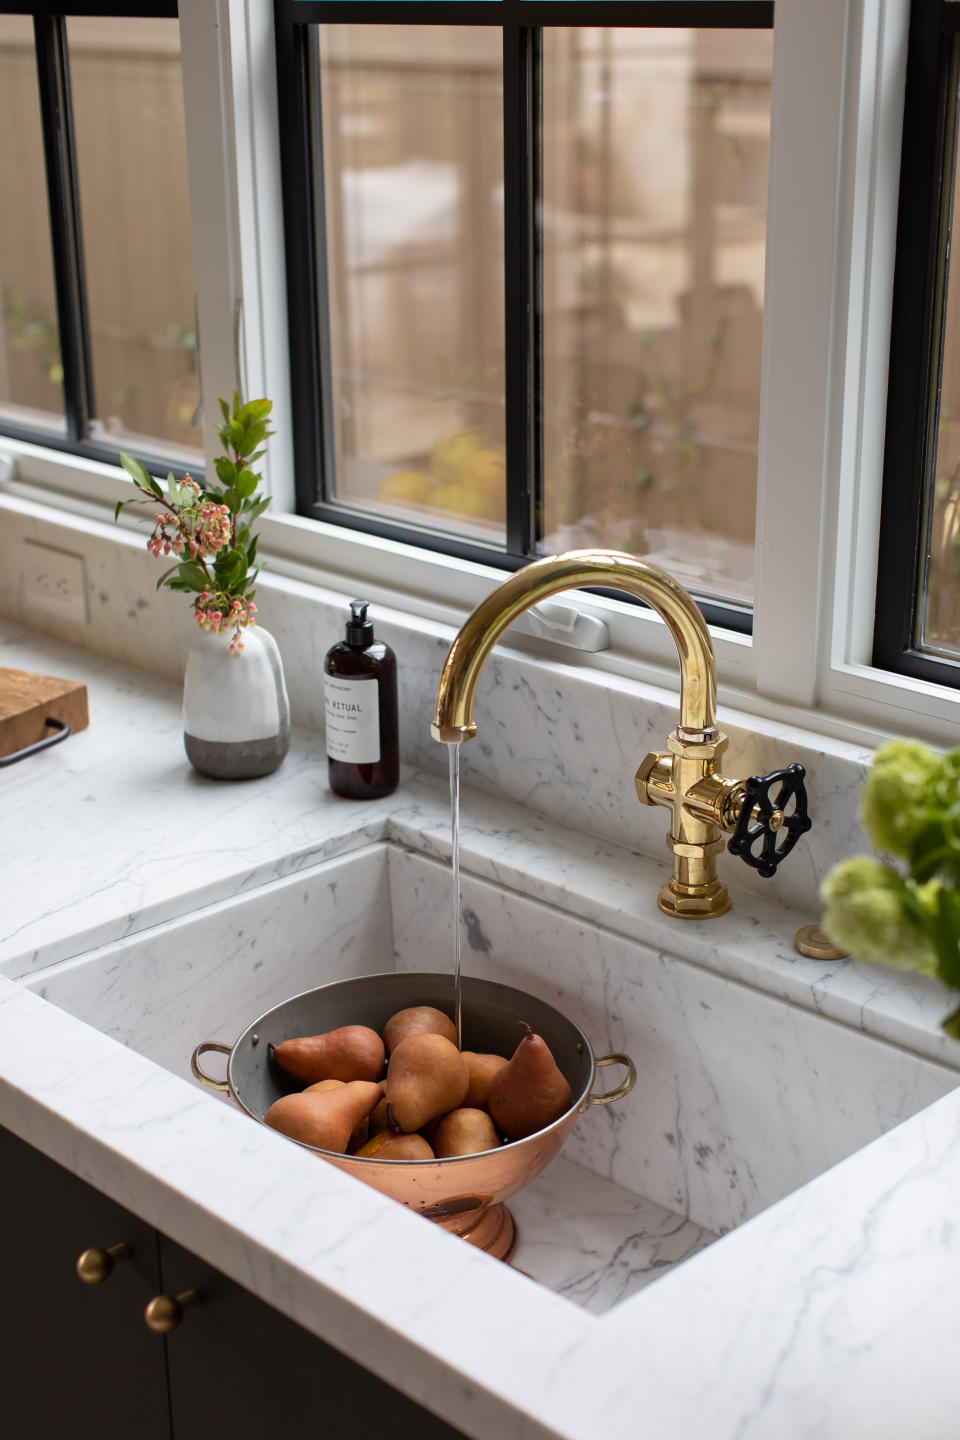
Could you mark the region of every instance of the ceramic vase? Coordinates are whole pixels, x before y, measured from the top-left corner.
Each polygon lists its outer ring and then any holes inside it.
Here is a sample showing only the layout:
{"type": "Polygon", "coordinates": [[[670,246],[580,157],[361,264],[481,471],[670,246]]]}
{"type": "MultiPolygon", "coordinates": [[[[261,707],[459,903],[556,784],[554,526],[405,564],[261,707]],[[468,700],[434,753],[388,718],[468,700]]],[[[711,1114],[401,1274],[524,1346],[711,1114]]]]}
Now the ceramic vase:
{"type": "Polygon", "coordinates": [[[243,649],[237,654],[230,653],[230,632],[197,631],[186,664],[183,701],[184,745],[191,764],[201,774],[215,779],[236,780],[265,776],[278,768],[290,747],[290,711],[280,654],[274,638],[259,626],[243,630],[243,649]]]}

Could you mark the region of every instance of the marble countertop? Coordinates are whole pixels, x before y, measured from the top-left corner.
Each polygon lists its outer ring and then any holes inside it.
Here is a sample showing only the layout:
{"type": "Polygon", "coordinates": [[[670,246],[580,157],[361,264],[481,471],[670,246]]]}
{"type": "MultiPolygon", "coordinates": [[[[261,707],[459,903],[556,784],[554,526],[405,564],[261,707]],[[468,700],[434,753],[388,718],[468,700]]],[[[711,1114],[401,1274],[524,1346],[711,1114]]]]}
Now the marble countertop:
{"type": "MultiPolygon", "coordinates": [[[[377,1372],[472,1436],[677,1439],[740,1437],[953,1437],[960,1397],[955,1341],[960,1329],[960,1229],[953,1223],[960,1182],[960,1092],[954,1092],[602,1315],[590,1313],[444,1234],[329,1166],[310,1164],[287,1142],[39,998],[16,982],[66,958],[384,838],[438,856],[450,853],[445,788],[432,778],[406,773],[396,796],[362,806],[335,799],[326,788],[322,740],[301,731],[277,776],[228,788],[192,775],[182,754],[178,691],[167,683],[0,622],[0,664],[82,679],[90,689],[91,727],[44,755],[3,772],[0,832],[5,922],[0,943],[0,1121],[302,1323],[354,1355],[375,1356],[377,1372]],[[405,1256],[393,1273],[370,1259],[373,1230],[379,1252],[405,1256]],[[304,1232],[302,1214],[322,1206],[324,1226],[304,1232]]],[[[793,931],[808,917],[747,895],[720,922],[678,927],[655,910],[660,867],[501,802],[470,795],[464,805],[464,867],[550,904],[563,905],[575,874],[579,912],[592,920],[848,1025],[955,1067],[958,1053],[938,1030],[949,1001],[933,983],[845,962],[823,967],[792,951],[793,931]]]]}

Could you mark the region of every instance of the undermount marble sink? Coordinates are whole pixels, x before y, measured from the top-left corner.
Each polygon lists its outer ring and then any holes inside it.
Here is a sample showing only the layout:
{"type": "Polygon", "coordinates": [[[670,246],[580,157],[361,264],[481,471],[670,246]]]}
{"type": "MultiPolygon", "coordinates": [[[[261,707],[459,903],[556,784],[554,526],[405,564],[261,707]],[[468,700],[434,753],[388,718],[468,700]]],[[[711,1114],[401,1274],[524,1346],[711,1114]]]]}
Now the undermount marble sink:
{"type": "MultiPolygon", "coordinates": [[[[616,1105],[592,1108],[580,1118],[562,1153],[541,1177],[510,1202],[521,1235],[513,1266],[596,1314],[607,1309],[956,1087],[956,1071],[484,879],[463,876],[464,972],[518,986],[556,1004],[583,1028],[597,1054],[625,1050],[637,1066],[634,1092],[616,1105]]],[[[231,1044],[254,1018],[287,997],[337,979],[394,969],[442,971],[452,966],[449,866],[394,843],[376,843],[49,968],[25,980],[27,988],[191,1084],[190,1053],[204,1039],[231,1044]]],[[[196,1086],[199,1105],[230,1104],[196,1086]]]]}

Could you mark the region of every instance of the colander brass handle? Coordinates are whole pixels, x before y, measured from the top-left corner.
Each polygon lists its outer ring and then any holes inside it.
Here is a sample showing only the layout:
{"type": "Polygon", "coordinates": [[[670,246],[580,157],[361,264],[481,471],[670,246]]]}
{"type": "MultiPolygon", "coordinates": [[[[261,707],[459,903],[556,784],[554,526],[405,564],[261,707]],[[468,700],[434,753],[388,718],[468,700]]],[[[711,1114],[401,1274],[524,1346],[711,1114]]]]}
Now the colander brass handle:
{"type": "Polygon", "coordinates": [[[609,1091],[598,1095],[590,1094],[585,1098],[580,1107],[581,1113],[593,1105],[608,1104],[624,1097],[633,1089],[637,1078],[635,1064],[626,1054],[614,1053],[594,1060],[596,1067],[601,1068],[616,1064],[626,1067],[627,1073],[621,1084],[609,1091]]]}
{"type": "Polygon", "coordinates": [[[224,1054],[229,1057],[232,1052],[232,1047],[218,1042],[201,1042],[194,1051],[191,1058],[191,1070],[195,1078],[208,1089],[224,1093],[229,1091],[229,1085],[227,1081],[220,1081],[209,1075],[199,1065],[200,1056],[210,1051],[224,1054]]]}

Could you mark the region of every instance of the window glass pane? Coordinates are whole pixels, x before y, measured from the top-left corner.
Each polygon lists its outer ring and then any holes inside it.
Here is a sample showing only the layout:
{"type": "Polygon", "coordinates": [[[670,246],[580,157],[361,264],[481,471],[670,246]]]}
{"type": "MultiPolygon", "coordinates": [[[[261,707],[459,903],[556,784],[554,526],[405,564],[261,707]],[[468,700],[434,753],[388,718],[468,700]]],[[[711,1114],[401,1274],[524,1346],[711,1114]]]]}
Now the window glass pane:
{"type": "Polygon", "coordinates": [[[544,400],[544,549],[590,544],[626,549],[660,563],[697,594],[750,604],[752,600],[772,42],[771,30],[548,28],[544,32],[543,86],[544,400]]]}
{"type": "Polygon", "coordinates": [[[202,446],[196,413],[198,404],[193,283],[178,21],[172,19],[71,18],[67,25],[93,376],[95,436],[160,450],[169,458],[195,464],[202,446]]]}
{"type": "Polygon", "coordinates": [[[314,28],[314,90],[322,102],[324,240],[329,308],[329,449],[334,453],[329,498],[351,509],[500,545],[505,540],[502,97],[501,34],[495,27],[323,25],[314,28]]]}
{"type": "Polygon", "coordinates": [[[32,21],[26,16],[0,16],[0,289],[0,422],[65,431],[61,368],[41,124],[32,21]]]}
{"type": "MultiPolygon", "coordinates": [[[[945,299],[943,314],[941,382],[933,458],[929,473],[925,501],[926,549],[920,582],[917,644],[923,650],[951,658],[960,658],[960,287],[956,275],[943,268],[945,299]]],[[[956,175],[955,171],[950,208],[955,214],[956,196],[956,175]]]]}

